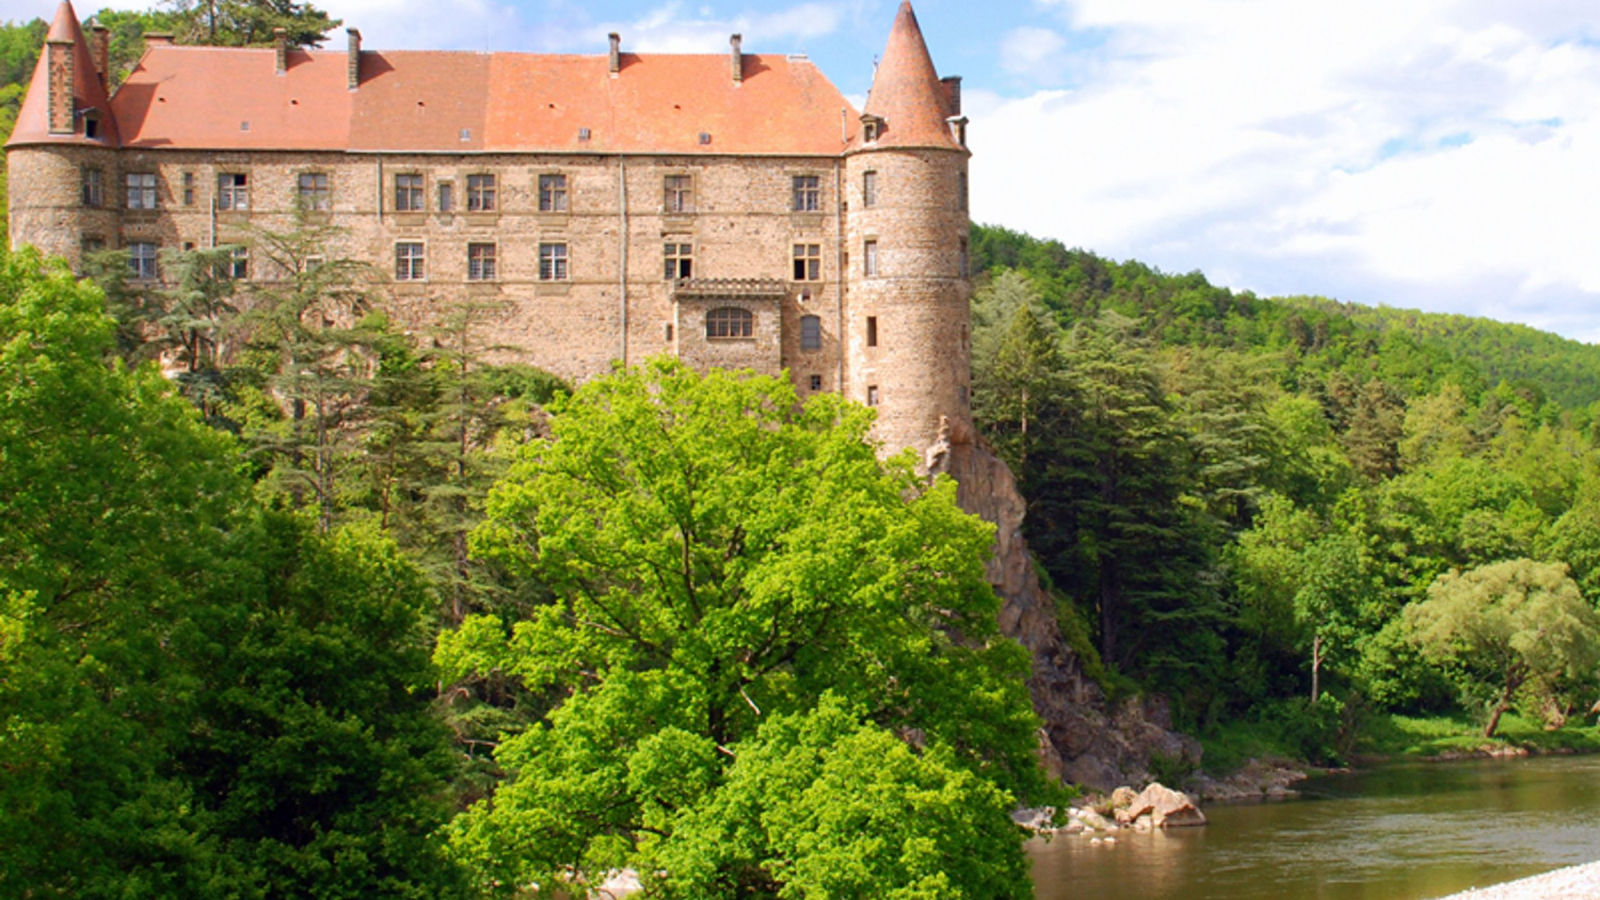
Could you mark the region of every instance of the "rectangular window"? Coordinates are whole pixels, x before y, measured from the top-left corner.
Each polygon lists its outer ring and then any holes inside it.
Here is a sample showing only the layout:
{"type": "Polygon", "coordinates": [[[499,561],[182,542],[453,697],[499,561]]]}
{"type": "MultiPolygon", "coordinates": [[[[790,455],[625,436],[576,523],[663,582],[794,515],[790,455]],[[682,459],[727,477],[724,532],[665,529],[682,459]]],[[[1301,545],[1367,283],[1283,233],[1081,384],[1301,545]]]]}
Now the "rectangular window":
{"type": "Polygon", "coordinates": [[[793,244],[793,281],[821,281],[821,257],[819,244],[793,244]]]}
{"type": "Polygon", "coordinates": [[[819,316],[811,315],[801,316],[800,346],[802,351],[811,351],[820,350],[822,346],[821,320],[819,316]]]}
{"type": "Polygon", "coordinates": [[[300,173],[297,177],[297,188],[298,200],[306,211],[319,211],[323,212],[331,210],[331,192],[329,175],[325,173],[300,173]]]}
{"type": "Polygon", "coordinates": [[[563,213],[568,211],[567,176],[563,174],[548,174],[539,176],[539,212],[563,213]]]}
{"type": "Polygon", "coordinates": [[[222,211],[235,210],[249,210],[249,202],[247,176],[241,173],[227,173],[218,175],[217,208],[222,211]]]}
{"type": "Polygon", "coordinates": [[[873,171],[868,171],[863,174],[862,197],[863,206],[869,208],[875,206],[877,189],[877,173],[873,171]]]}
{"type": "Polygon", "coordinates": [[[419,174],[399,174],[394,176],[394,208],[396,212],[420,212],[425,211],[423,188],[423,176],[419,174]]]}
{"type": "Polygon", "coordinates": [[[195,176],[193,172],[185,172],[183,175],[183,205],[186,207],[191,207],[195,205],[195,176]]]}
{"type": "Polygon", "coordinates": [[[125,173],[126,195],[126,208],[132,210],[152,210],[157,208],[157,175],[153,173],[125,173]]]}
{"type": "Polygon", "coordinates": [[[793,185],[792,210],[802,212],[812,212],[821,210],[820,197],[820,177],[812,174],[802,176],[794,176],[792,180],[793,185]]]}
{"type": "Polygon", "coordinates": [[[249,255],[247,247],[239,246],[232,249],[228,276],[235,280],[247,280],[249,276],[249,255]]]}
{"type": "Polygon", "coordinates": [[[664,244],[664,274],[669,281],[681,278],[688,278],[692,276],[692,244],[688,243],[668,242],[664,244]]]}
{"type": "Polygon", "coordinates": [[[491,174],[467,175],[467,211],[472,212],[487,212],[497,210],[496,197],[496,176],[491,174]]]}
{"type": "Polygon", "coordinates": [[[395,244],[395,277],[397,281],[414,281],[423,279],[425,272],[424,244],[417,242],[404,242],[395,244]]]}
{"type": "Polygon", "coordinates": [[[549,243],[539,245],[539,279],[543,281],[563,281],[568,279],[568,248],[566,243],[549,243]]]}
{"type": "Polygon", "coordinates": [[[454,206],[453,183],[447,181],[438,183],[438,200],[437,211],[441,213],[449,213],[454,211],[454,206]]]}
{"type": "Polygon", "coordinates": [[[822,388],[822,376],[819,374],[813,374],[809,376],[808,384],[811,391],[820,391],[822,388]]]}
{"type": "Polygon", "coordinates": [[[157,245],[152,242],[131,242],[127,246],[130,277],[137,280],[154,280],[158,277],[157,252],[157,245]]]}
{"type": "Polygon", "coordinates": [[[868,347],[874,347],[878,346],[878,321],[876,316],[868,316],[866,320],[866,342],[868,347]]]}
{"type": "Polygon", "coordinates": [[[866,240],[863,247],[864,276],[869,277],[876,277],[879,273],[877,240],[866,240]]]}
{"type": "Polygon", "coordinates": [[[496,245],[492,243],[469,243],[468,248],[468,280],[479,281],[489,281],[496,279],[496,245]]]}
{"type": "Polygon", "coordinates": [[[664,177],[664,199],[663,210],[668,213],[691,213],[695,210],[692,177],[687,175],[669,175],[664,177]]]}
{"type": "Polygon", "coordinates": [[[102,170],[93,168],[84,168],[82,172],[82,202],[85,207],[98,208],[104,206],[104,183],[102,170]]]}
{"type": "Polygon", "coordinates": [[[960,240],[958,267],[960,278],[968,278],[970,274],[969,265],[969,258],[968,243],[966,239],[960,240]]]}
{"type": "Polygon", "coordinates": [[[968,186],[968,175],[966,171],[962,171],[958,173],[958,208],[962,210],[968,210],[969,189],[968,186]]]}
{"type": "Polygon", "coordinates": [[[879,404],[879,390],[877,385],[868,385],[867,390],[866,406],[875,407],[879,404]]]}

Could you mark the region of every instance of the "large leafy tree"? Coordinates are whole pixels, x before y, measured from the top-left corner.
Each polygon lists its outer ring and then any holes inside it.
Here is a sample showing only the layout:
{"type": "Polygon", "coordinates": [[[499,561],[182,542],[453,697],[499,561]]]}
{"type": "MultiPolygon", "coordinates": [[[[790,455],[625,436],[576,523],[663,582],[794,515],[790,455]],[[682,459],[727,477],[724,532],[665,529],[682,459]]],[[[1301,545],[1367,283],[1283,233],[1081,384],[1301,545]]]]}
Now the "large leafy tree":
{"type": "Polygon", "coordinates": [[[1493,737],[1503,713],[1510,709],[1520,689],[1538,680],[1572,676],[1591,668],[1600,656],[1600,618],[1582,596],[1563,565],[1516,559],[1442,575],[1429,590],[1428,599],[1407,608],[1404,615],[1414,641],[1428,657],[1448,664],[1465,695],[1484,697],[1489,713],[1484,736],[1493,737]]]}
{"type": "MultiPolygon", "coordinates": [[[[457,826],[460,850],[495,884],[555,883],[629,864],[675,896],[773,897],[806,889],[832,850],[758,817],[739,826],[768,830],[739,844],[753,855],[737,867],[695,866],[713,808],[749,798],[747,778],[767,778],[778,793],[762,798],[799,816],[845,808],[866,783],[901,803],[941,782],[960,794],[1006,798],[975,804],[976,833],[1010,835],[1010,841],[934,840],[953,859],[984,847],[981,862],[948,868],[950,897],[1026,897],[1016,834],[1000,818],[1006,803],[1040,787],[1032,752],[1034,720],[1022,682],[1027,657],[996,631],[997,598],[982,576],[992,529],[956,508],[953,482],[921,483],[904,460],[880,463],[866,439],[872,413],[833,395],[817,396],[801,406],[787,380],[719,373],[703,376],[658,359],[640,370],[592,381],[556,407],[552,441],[531,446],[491,496],[488,521],[475,537],[476,551],[540,576],[559,598],[506,632],[500,620],[474,616],[439,643],[447,674],[499,669],[550,695],[553,709],[537,726],[502,743],[497,755],[512,777],[457,826]],[[904,762],[875,776],[841,757],[834,780],[778,779],[786,716],[807,716],[825,694],[848,710],[840,736],[904,762]]],[[[861,845],[873,893],[905,889],[926,867],[899,868],[897,845],[861,845]]]]}

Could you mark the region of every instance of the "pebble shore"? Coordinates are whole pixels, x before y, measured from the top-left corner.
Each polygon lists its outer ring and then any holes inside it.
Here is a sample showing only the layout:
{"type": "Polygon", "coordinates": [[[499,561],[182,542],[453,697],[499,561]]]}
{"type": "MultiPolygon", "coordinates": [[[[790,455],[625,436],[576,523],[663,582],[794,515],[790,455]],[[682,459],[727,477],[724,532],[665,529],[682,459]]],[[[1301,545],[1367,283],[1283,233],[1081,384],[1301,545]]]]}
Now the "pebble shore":
{"type": "Polygon", "coordinates": [[[1452,895],[1440,900],[1600,900],[1600,862],[1561,869],[1536,876],[1491,887],[1472,890],[1452,895]]]}

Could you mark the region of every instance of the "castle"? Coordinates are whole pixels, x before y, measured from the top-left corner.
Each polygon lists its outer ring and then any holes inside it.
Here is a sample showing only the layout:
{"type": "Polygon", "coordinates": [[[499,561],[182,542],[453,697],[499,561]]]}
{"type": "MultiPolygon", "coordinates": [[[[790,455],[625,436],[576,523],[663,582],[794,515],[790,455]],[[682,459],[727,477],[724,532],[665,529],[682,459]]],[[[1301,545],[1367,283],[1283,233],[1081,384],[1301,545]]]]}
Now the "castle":
{"type": "MultiPolygon", "coordinates": [[[[87,37],[68,1],[58,9],[8,147],[11,239],[79,263],[87,251],[124,248],[135,281],[160,283],[159,250],[235,244],[252,228],[287,229],[297,210],[340,229],[334,254],[365,261],[392,275],[392,313],[415,327],[454,304],[478,300],[492,305],[491,338],[517,359],[577,381],[665,351],[692,365],[789,372],[801,395],[833,390],[878,409],[877,435],[887,451],[931,445],[943,420],[969,423],[968,158],[959,79],[938,77],[909,2],[901,4],[862,113],[804,57],[744,54],[735,34],[728,55],[627,54],[614,33],[607,54],[594,56],[364,50],[353,28],[347,52],[270,48],[180,46],[164,35],[146,34],[146,53],[123,84],[108,91],[108,31],[96,25],[87,37]]],[[[240,249],[234,274],[254,282],[282,276],[240,249]]]]}

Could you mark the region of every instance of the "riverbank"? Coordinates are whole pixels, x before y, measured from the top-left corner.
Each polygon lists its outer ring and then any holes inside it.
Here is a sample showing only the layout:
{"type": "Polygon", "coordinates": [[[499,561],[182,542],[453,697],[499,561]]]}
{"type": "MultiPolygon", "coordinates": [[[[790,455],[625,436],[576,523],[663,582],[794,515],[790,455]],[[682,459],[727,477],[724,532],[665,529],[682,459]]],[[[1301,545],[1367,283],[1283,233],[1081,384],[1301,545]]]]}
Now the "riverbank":
{"type": "Polygon", "coordinates": [[[1600,900],[1600,862],[1555,870],[1541,875],[1486,888],[1472,890],[1452,895],[1441,900],[1600,900]]]}

